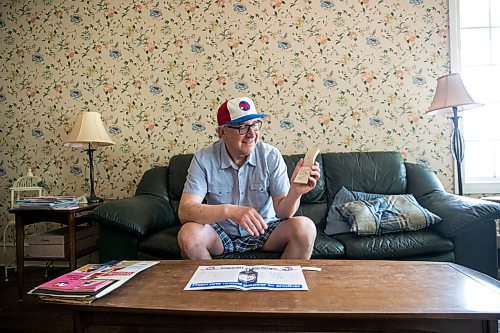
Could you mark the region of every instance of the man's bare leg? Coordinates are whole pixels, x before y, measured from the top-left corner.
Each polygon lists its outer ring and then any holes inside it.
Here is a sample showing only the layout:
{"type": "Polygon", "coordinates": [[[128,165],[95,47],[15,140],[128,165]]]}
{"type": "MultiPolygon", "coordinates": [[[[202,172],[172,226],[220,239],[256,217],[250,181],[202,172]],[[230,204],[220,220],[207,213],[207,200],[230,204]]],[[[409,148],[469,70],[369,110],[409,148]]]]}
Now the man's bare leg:
{"type": "Polygon", "coordinates": [[[208,224],[204,225],[192,222],[187,223],[183,224],[178,234],[178,241],[181,251],[181,255],[183,259],[201,260],[202,259],[212,259],[212,256],[222,255],[223,249],[222,241],[214,229],[208,224]]]}
{"type": "Polygon", "coordinates": [[[298,216],[282,221],[271,234],[263,248],[264,251],[283,251],[281,258],[284,259],[310,259],[312,252],[316,235],[316,227],[313,221],[306,217],[298,216]]]}

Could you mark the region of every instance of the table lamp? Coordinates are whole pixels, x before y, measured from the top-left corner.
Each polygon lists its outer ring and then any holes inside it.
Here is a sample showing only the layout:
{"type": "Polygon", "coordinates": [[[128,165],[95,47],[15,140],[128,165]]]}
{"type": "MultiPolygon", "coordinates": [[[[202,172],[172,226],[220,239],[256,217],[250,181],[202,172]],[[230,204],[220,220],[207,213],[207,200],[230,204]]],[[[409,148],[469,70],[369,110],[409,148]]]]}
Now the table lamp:
{"type": "Polygon", "coordinates": [[[94,185],[93,162],[93,153],[95,150],[94,146],[105,146],[114,145],[114,143],[109,136],[102,122],[100,113],[95,112],[79,112],[75,124],[64,145],[76,148],[85,148],[88,154],[89,159],[90,187],[90,197],[86,198],[88,203],[96,203],[104,201],[95,195],[94,185]]]}
{"type": "Polygon", "coordinates": [[[458,189],[459,195],[463,195],[462,174],[461,168],[464,157],[464,140],[459,127],[458,120],[458,112],[483,105],[474,101],[468,93],[458,73],[451,73],[437,78],[437,86],[433,101],[426,113],[432,115],[439,114],[446,115],[450,114],[450,118],[453,122],[452,145],[452,153],[456,162],[457,173],[458,177],[458,189]]]}

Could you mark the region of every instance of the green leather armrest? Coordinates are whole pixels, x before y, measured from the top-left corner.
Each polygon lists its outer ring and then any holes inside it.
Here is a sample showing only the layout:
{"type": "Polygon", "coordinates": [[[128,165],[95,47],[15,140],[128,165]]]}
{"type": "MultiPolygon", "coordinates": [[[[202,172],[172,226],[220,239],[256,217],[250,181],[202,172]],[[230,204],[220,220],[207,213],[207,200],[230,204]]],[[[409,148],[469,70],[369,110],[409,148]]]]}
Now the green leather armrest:
{"type": "Polygon", "coordinates": [[[444,188],[440,181],[432,169],[426,167],[422,165],[406,162],[405,161],[405,165],[407,173],[407,192],[413,194],[417,198],[426,194],[436,191],[444,191],[444,188]]]}
{"type": "Polygon", "coordinates": [[[417,199],[422,206],[441,217],[444,220],[433,227],[446,237],[453,237],[482,222],[491,221],[500,218],[500,205],[492,202],[460,196],[441,191],[436,191],[422,196],[417,199]]]}
{"type": "Polygon", "coordinates": [[[175,216],[168,201],[155,195],[138,195],[133,197],[106,202],[99,206],[92,211],[92,217],[95,222],[111,227],[115,227],[138,235],[143,236],[176,224],[175,216]]]}

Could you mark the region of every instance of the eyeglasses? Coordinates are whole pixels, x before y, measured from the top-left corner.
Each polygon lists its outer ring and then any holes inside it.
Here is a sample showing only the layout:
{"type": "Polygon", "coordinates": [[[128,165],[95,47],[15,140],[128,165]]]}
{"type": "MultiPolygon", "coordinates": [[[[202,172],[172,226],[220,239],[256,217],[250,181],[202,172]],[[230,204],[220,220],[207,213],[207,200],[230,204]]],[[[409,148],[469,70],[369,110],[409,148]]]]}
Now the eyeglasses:
{"type": "Polygon", "coordinates": [[[233,126],[225,125],[226,127],[238,130],[240,135],[245,135],[250,131],[248,130],[252,129],[252,131],[257,132],[261,129],[262,125],[262,121],[257,121],[253,123],[248,125],[237,126],[233,126]]]}

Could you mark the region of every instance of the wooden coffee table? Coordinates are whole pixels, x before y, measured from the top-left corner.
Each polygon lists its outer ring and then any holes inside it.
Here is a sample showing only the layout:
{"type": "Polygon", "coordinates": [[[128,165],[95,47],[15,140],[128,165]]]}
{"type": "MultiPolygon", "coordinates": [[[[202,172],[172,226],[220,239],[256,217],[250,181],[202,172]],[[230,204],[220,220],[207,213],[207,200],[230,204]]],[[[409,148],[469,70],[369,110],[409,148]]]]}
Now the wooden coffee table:
{"type": "Polygon", "coordinates": [[[119,289],[89,305],[60,305],[74,309],[74,332],[86,332],[89,326],[115,326],[141,328],[141,333],[150,330],[181,332],[211,330],[279,331],[378,332],[497,332],[497,321],[500,317],[500,285],[498,281],[477,272],[455,264],[431,262],[316,260],[228,260],[206,261],[173,261],[165,261],[141,273],[119,289]],[[322,272],[308,271],[304,272],[310,291],[247,291],[225,290],[183,291],[184,287],[199,265],[219,265],[223,264],[274,265],[296,265],[322,267],[322,272]]]}

